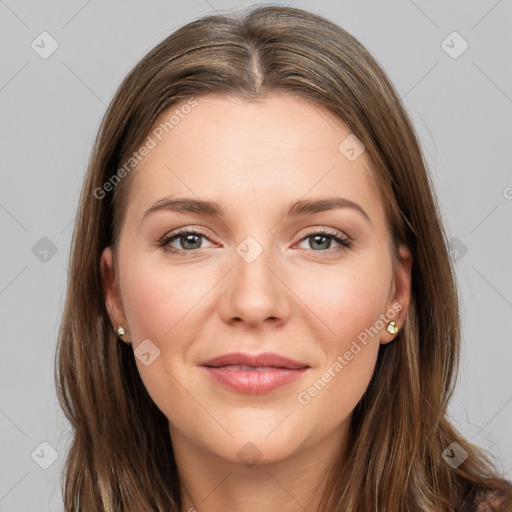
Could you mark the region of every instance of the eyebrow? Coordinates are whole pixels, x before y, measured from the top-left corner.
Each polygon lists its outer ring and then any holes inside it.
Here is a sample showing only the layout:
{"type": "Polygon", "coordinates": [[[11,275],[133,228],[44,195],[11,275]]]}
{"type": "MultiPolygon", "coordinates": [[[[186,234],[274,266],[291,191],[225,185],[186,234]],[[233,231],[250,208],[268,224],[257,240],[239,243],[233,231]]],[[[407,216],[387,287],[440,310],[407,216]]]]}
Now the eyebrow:
{"type": "MultiPolygon", "coordinates": [[[[142,220],[158,211],[173,211],[179,213],[190,213],[223,219],[225,219],[226,215],[222,207],[216,202],[190,198],[165,198],[158,201],[144,213],[142,220]]],[[[365,210],[358,204],[348,199],[340,197],[329,197],[331,198],[300,200],[287,204],[282,213],[282,217],[296,217],[308,215],[336,209],[349,208],[358,211],[371,225],[371,221],[365,210]]]]}

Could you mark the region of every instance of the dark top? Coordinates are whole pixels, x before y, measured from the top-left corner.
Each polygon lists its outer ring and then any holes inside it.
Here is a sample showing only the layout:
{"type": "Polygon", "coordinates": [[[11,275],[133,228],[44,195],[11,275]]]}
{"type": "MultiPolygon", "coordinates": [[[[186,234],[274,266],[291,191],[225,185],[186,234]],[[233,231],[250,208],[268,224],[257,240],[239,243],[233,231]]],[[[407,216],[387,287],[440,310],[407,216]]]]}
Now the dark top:
{"type": "Polygon", "coordinates": [[[512,512],[512,488],[508,491],[492,491],[482,492],[477,495],[474,501],[473,506],[470,510],[473,512],[512,512]]]}

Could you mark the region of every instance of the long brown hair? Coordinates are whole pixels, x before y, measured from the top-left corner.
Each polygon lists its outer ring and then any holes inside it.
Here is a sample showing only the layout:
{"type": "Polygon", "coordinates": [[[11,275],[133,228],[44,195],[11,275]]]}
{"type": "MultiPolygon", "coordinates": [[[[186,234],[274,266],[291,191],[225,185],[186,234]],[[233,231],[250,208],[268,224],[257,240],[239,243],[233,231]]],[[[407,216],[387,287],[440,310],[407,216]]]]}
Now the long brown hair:
{"type": "Polygon", "coordinates": [[[171,106],[199,100],[205,94],[234,94],[249,100],[283,92],[311,100],[344,121],[366,147],[384,202],[394,248],[402,243],[410,247],[413,257],[411,301],[405,324],[393,343],[382,345],[370,385],[353,413],[349,440],[323,484],[321,511],[385,512],[465,510],[481,489],[509,489],[509,483],[499,477],[489,457],[459,434],[447,418],[447,406],[451,397],[457,370],[460,342],[458,298],[453,269],[437,202],[415,132],[392,84],[369,52],[349,33],[321,16],[290,7],[266,6],[227,15],[209,15],[183,26],[151,50],[124,79],[104,116],[88,166],[73,234],[66,304],[58,340],[55,377],[59,400],[72,428],[72,440],[63,472],[63,494],[66,511],[181,511],[179,481],[166,416],[155,406],[138,374],[132,349],[116,339],[105,305],[99,262],[103,248],[115,244],[131,179],[130,168],[121,169],[146,139],[158,116],[171,106]],[[455,469],[444,460],[441,453],[455,441],[468,455],[455,469]]]}

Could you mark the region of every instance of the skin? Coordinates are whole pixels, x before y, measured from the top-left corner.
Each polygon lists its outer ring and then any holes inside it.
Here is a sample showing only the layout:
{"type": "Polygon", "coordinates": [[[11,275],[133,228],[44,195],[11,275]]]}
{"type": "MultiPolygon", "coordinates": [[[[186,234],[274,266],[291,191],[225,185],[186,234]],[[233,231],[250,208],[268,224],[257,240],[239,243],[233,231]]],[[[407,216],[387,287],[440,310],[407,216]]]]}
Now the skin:
{"type": "MultiPolygon", "coordinates": [[[[135,357],[142,380],[153,400],[169,420],[169,430],[182,483],[183,511],[224,511],[313,510],[330,463],[344,444],[352,412],[366,390],[373,373],[379,346],[396,338],[382,327],[323,389],[306,404],[298,402],[298,394],[313,385],[361,333],[395,305],[402,310],[394,318],[398,327],[402,327],[409,304],[412,256],[406,247],[399,247],[398,265],[394,270],[382,199],[370,175],[371,166],[366,150],[354,161],[349,161],[337,147],[351,132],[347,125],[316,104],[288,95],[275,95],[256,103],[233,97],[212,95],[198,98],[198,104],[145,158],[134,172],[116,254],[106,247],[101,258],[106,303],[115,330],[122,321],[135,350],[147,338],[161,353],[148,367],[135,357]],[[203,361],[222,354],[236,352],[276,352],[311,366],[300,380],[264,395],[250,395],[228,390],[213,382],[199,365],[203,361]],[[161,210],[143,218],[145,212],[159,200],[171,196],[217,201],[226,211],[225,219],[161,210]],[[283,217],[282,210],[291,200],[327,198],[337,194],[361,205],[371,222],[355,209],[343,208],[292,218],[283,217]],[[168,253],[157,244],[160,239],[180,228],[200,229],[206,237],[174,239],[172,248],[190,251],[185,255],[168,253]],[[248,235],[261,245],[262,253],[250,264],[235,251],[248,235]],[[333,239],[315,241],[315,235],[325,227],[352,241],[351,248],[344,248],[333,239]],[[248,453],[249,442],[256,446],[261,456],[255,465],[246,466],[238,455],[248,453]]],[[[170,116],[165,112],[155,126],[170,116]]]]}

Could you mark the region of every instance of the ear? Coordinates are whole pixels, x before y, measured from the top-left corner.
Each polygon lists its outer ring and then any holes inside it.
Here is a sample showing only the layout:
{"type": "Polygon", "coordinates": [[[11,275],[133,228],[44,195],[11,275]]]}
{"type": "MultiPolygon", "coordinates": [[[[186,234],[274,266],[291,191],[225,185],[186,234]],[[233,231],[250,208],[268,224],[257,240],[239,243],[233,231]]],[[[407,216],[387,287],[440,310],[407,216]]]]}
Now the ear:
{"type": "Polygon", "coordinates": [[[119,325],[122,321],[125,327],[127,327],[123,308],[116,275],[113,254],[111,247],[108,247],[103,250],[100,260],[100,267],[106,308],[115,332],[119,325]]]}
{"type": "Polygon", "coordinates": [[[389,333],[386,329],[389,321],[394,320],[397,328],[400,330],[404,325],[410,302],[411,288],[412,255],[409,248],[404,245],[400,245],[398,249],[398,260],[391,288],[390,299],[386,315],[387,319],[384,328],[381,333],[381,343],[384,344],[391,342],[397,335],[389,333]]]}

